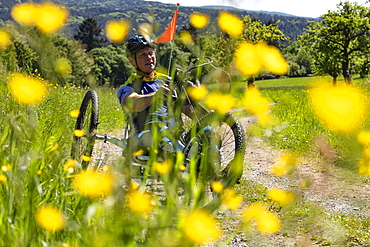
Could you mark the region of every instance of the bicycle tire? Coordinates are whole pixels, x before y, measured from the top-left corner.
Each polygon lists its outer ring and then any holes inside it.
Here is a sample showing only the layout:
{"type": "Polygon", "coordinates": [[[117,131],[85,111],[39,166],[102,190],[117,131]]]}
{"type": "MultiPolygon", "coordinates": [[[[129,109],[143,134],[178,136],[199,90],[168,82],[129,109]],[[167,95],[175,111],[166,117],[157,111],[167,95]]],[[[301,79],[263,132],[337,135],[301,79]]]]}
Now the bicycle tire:
{"type": "Polygon", "coordinates": [[[79,111],[80,111],[76,121],[75,130],[83,130],[85,136],[79,137],[74,134],[74,140],[73,138],[71,157],[80,163],[83,169],[87,169],[90,160],[86,159],[82,159],[83,155],[91,158],[96,138],[96,133],[99,122],[98,123],[99,102],[97,93],[93,90],[89,90],[85,95],[81,104],[79,111]]]}
{"type": "MultiPolygon", "coordinates": [[[[200,154],[204,156],[209,159],[210,155],[214,155],[214,150],[206,150],[208,145],[204,145],[207,138],[204,138],[204,128],[210,126],[212,131],[214,131],[220,137],[218,150],[220,154],[219,161],[219,166],[216,166],[214,173],[223,183],[225,187],[233,186],[241,177],[243,173],[246,141],[244,129],[237,119],[232,113],[228,113],[220,120],[219,115],[214,112],[210,112],[210,113],[201,118],[193,127],[196,131],[196,138],[190,131],[184,136],[185,143],[188,143],[195,138],[199,140],[198,147],[198,155],[200,154]]],[[[189,156],[185,149],[185,157],[189,156]]],[[[200,169],[198,166],[198,172],[200,169]]]]}

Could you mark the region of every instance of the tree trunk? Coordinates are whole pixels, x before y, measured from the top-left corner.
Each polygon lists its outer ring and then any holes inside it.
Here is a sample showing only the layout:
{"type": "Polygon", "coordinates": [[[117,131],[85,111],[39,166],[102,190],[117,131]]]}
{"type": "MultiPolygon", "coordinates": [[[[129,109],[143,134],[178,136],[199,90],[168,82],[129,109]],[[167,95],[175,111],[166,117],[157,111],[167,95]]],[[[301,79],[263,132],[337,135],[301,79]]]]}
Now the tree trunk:
{"type": "Polygon", "coordinates": [[[352,84],[351,78],[349,70],[349,63],[350,62],[346,61],[342,63],[342,74],[344,78],[344,82],[348,85],[352,84]]]}
{"type": "Polygon", "coordinates": [[[337,84],[337,76],[333,76],[333,86],[336,86],[337,84]]]}
{"type": "Polygon", "coordinates": [[[247,84],[248,88],[254,88],[255,86],[254,81],[255,83],[255,77],[253,76],[249,76],[251,77],[247,78],[247,84]]]}

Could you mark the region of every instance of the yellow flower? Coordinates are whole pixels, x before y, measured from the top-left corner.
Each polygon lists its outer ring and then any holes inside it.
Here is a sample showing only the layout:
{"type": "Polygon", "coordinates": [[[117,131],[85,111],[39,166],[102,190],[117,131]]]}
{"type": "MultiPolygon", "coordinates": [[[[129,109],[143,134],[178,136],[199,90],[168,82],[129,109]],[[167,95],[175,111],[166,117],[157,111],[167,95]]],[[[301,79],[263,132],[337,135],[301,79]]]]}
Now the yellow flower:
{"type": "Polygon", "coordinates": [[[53,33],[60,29],[66,22],[69,14],[67,10],[64,6],[54,4],[54,3],[47,1],[40,3],[37,13],[35,17],[36,26],[41,32],[48,33],[53,33]]]}
{"type": "Polygon", "coordinates": [[[270,115],[271,104],[267,99],[262,96],[257,88],[246,88],[245,95],[244,99],[243,99],[245,107],[247,107],[250,112],[256,115],[256,116],[258,120],[262,126],[267,126],[271,124],[270,115]]]}
{"type": "Polygon", "coordinates": [[[262,68],[262,59],[259,53],[257,52],[256,45],[252,44],[248,42],[244,42],[236,49],[235,56],[236,69],[243,73],[245,75],[250,76],[258,74],[261,70],[262,68]]]}
{"type": "Polygon", "coordinates": [[[281,75],[283,75],[287,73],[289,68],[288,64],[278,49],[274,46],[267,45],[266,43],[259,43],[258,45],[261,55],[263,63],[263,66],[269,71],[274,74],[281,75]]]}
{"type": "Polygon", "coordinates": [[[366,100],[363,92],[355,86],[322,86],[311,89],[309,94],[314,111],[320,120],[331,130],[346,133],[348,133],[358,129],[361,125],[365,117],[366,112],[366,108],[365,104],[366,100]]]}
{"type": "Polygon", "coordinates": [[[12,9],[11,12],[12,17],[19,23],[23,25],[32,26],[36,26],[41,32],[48,33],[52,33],[60,29],[66,22],[69,14],[66,8],[60,5],[57,5],[49,1],[46,1],[40,4],[30,3],[24,3],[15,5],[12,9]]]}
{"type": "Polygon", "coordinates": [[[275,215],[267,210],[266,207],[259,203],[252,203],[252,204],[246,207],[242,212],[243,217],[244,221],[253,223],[260,232],[266,234],[273,234],[280,230],[280,222],[276,215],[275,215]]]}
{"type": "Polygon", "coordinates": [[[42,171],[40,170],[39,170],[35,173],[39,176],[42,175],[42,171]]]}
{"type": "Polygon", "coordinates": [[[65,228],[66,224],[66,219],[64,215],[61,211],[54,207],[50,206],[46,206],[39,208],[36,212],[36,216],[35,216],[38,223],[42,228],[48,231],[59,231],[65,228]]]}
{"type": "Polygon", "coordinates": [[[283,153],[283,154],[279,156],[277,160],[272,166],[270,170],[271,173],[277,176],[284,176],[288,174],[292,174],[294,172],[297,160],[292,154],[287,153],[283,153]]]}
{"type": "Polygon", "coordinates": [[[81,171],[76,177],[74,181],[74,185],[78,192],[85,196],[94,198],[109,194],[113,191],[114,185],[114,179],[112,175],[108,173],[109,174],[104,174],[92,171],[81,171]]]}
{"type": "Polygon", "coordinates": [[[202,85],[198,86],[200,87],[188,87],[186,91],[188,91],[187,92],[191,98],[198,101],[203,99],[208,93],[208,91],[206,87],[202,85]]]}
{"type": "Polygon", "coordinates": [[[88,162],[91,160],[91,157],[84,155],[82,155],[81,158],[83,161],[88,162]]]}
{"type": "Polygon", "coordinates": [[[2,175],[0,175],[0,185],[5,183],[7,180],[6,176],[2,175]]]}
{"type": "Polygon", "coordinates": [[[264,68],[271,72],[275,74],[282,75],[288,72],[288,64],[280,52],[276,47],[265,44],[267,43],[262,42],[254,44],[247,42],[242,42],[236,50],[235,57],[236,68],[243,74],[248,76],[252,76],[257,74],[264,68]]]}
{"type": "Polygon", "coordinates": [[[105,27],[106,33],[107,38],[111,41],[115,43],[121,43],[126,37],[131,26],[131,22],[129,20],[125,19],[122,19],[118,21],[110,20],[109,22],[108,20],[105,27]]]}
{"type": "Polygon", "coordinates": [[[222,11],[219,16],[218,20],[218,24],[221,30],[226,33],[233,37],[237,37],[241,35],[242,35],[244,27],[242,20],[236,16],[228,12],[224,11],[222,11]]]}
{"type": "Polygon", "coordinates": [[[58,149],[59,145],[58,144],[54,144],[50,149],[49,151],[52,152],[58,149]]]}
{"type": "Polygon", "coordinates": [[[12,44],[10,33],[6,30],[2,29],[0,29],[0,49],[4,49],[8,47],[8,46],[12,44]]]}
{"type": "Polygon", "coordinates": [[[85,135],[85,131],[84,130],[80,130],[76,129],[74,131],[74,135],[77,137],[83,137],[85,135]]]}
{"type": "Polygon", "coordinates": [[[228,188],[228,189],[225,190],[222,196],[222,204],[226,205],[227,206],[232,210],[234,210],[238,209],[241,204],[243,200],[243,198],[239,195],[237,195],[233,189],[228,188]]]}
{"type": "Polygon", "coordinates": [[[133,190],[135,191],[130,192],[127,197],[127,202],[128,206],[132,212],[139,214],[144,214],[144,215],[148,214],[152,211],[154,206],[152,203],[152,197],[148,194],[137,190],[133,190]]]}
{"type": "Polygon", "coordinates": [[[289,192],[285,192],[284,190],[278,188],[274,188],[268,191],[268,196],[273,200],[277,202],[282,205],[287,205],[291,204],[294,200],[295,198],[293,193],[289,192]]]}
{"type": "Polygon", "coordinates": [[[2,165],[1,170],[4,172],[6,172],[12,169],[12,165],[8,164],[3,166],[2,165]]]}
{"type": "Polygon", "coordinates": [[[31,106],[40,103],[47,94],[47,88],[45,84],[41,79],[35,78],[30,77],[19,73],[11,74],[8,85],[12,94],[13,98],[19,103],[27,106],[31,106]]]}
{"type": "Polygon", "coordinates": [[[209,24],[210,19],[208,15],[195,12],[191,14],[190,14],[189,18],[190,24],[194,27],[198,29],[202,29],[209,24]]]}
{"type": "Polygon", "coordinates": [[[80,111],[78,110],[73,110],[70,112],[70,116],[74,118],[76,118],[80,115],[80,111]]]}
{"type": "Polygon", "coordinates": [[[357,138],[359,143],[365,146],[368,146],[370,143],[370,132],[368,131],[363,130],[358,133],[357,138]]]}
{"type": "Polygon", "coordinates": [[[69,60],[65,58],[60,58],[56,60],[54,64],[55,70],[58,74],[65,78],[71,75],[72,73],[72,68],[71,64],[69,60]]]}
{"type": "Polygon", "coordinates": [[[38,6],[34,3],[30,2],[26,2],[28,3],[16,4],[11,10],[11,15],[14,20],[23,25],[28,25],[26,26],[34,25],[35,21],[35,17],[37,14],[38,6]]]}
{"type": "Polygon", "coordinates": [[[160,174],[165,175],[163,174],[168,174],[170,171],[172,167],[172,164],[170,160],[165,160],[167,161],[160,162],[156,161],[155,163],[154,161],[154,167],[156,171],[160,174]]]}
{"type": "Polygon", "coordinates": [[[362,159],[358,162],[359,168],[359,173],[362,174],[369,176],[370,176],[370,148],[365,148],[363,151],[362,155],[362,159]]]}
{"type": "Polygon", "coordinates": [[[219,193],[223,190],[223,184],[219,181],[213,181],[211,185],[212,189],[214,192],[219,193]]]}
{"type": "Polygon", "coordinates": [[[148,23],[143,23],[139,25],[139,33],[143,35],[147,35],[151,36],[153,31],[152,29],[153,29],[152,25],[148,23]]]}
{"type": "Polygon", "coordinates": [[[139,156],[143,154],[144,154],[144,150],[142,149],[140,149],[132,154],[135,156],[139,156]]]}
{"type": "Polygon", "coordinates": [[[180,38],[183,43],[187,46],[191,46],[194,45],[193,37],[191,33],[187,31],[184,31],[180,32],[180,38]]]}
{"type": "Polygon", "coordinates": [[[70,173],[73,173],[76,168],[76,161],[72,159],[69,159],[64,165],[64,170],[70,173]]]}
{"type": "Polygon", "coordinates": [[[213,109],[222,114],[226,114],[228,111],[232,109],[235,103],[235,99],[230,95],[228,94],[212,93],[207,97],[206,102],[207,106],[208,106],[212,109],[213,109]]]}
{"type": "Polygon", "coordinates": [[[183,225],[183,229],[185,234],[187,238],[193,242],[198,244],[202,244],[206,242],[218,239],[220,235],[220,230],[216,226],[216,221],[213,217],[209,215],[209,213],[203,210],[199,210],[192,213],[184,220],[183,225]]]}

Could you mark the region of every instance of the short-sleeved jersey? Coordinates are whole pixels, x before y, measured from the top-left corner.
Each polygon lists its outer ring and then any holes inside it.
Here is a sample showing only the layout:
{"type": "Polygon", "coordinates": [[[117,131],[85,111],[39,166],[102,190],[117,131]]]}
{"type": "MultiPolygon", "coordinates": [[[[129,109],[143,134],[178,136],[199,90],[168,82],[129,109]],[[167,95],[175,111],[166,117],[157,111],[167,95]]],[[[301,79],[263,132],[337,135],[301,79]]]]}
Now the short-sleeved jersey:
{"type": "MultiPolygon", "coordinates": [[[[145,95],[154,92],[158,91],[161,86],[165,84],[169,85],[171,79],[169,76],[156,72],[154,73],[154,77],[145,77],[134,74],[119,88],[117,92],[117,96],[121,105],[122,103],[128,95],[134,92],[138,94],[145,95]]],[[[139,131],[149,129],[151,124],[155,122],[167,122],[168,118],[167,107],[166,102],[162,101],[158,101],[160,102],[155,102],[150,106],[140,112],[132,113],[135,128],[139,131]]]]}

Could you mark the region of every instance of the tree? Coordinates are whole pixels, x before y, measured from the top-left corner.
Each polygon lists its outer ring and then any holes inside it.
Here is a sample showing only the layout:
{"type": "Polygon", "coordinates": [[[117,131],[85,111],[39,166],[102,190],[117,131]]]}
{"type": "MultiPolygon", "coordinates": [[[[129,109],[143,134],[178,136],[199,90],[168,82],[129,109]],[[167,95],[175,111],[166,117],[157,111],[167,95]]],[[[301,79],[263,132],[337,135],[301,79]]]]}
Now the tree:
{"type": "Polygon", "coordinates": [[[93,72],[95,73],[96,80],[100,85],[109,84],[114,87],[124,83],[132,73],[133,74],[135,71],[134,67],[130,64],[123,48],[111,45],[107,45],[109,46],[99,48],[95,48],[90,52],[93,56],[94,60],[93,72]]]}
{"type": "Polygon", "coordinates": [[[331,11],[319,17],[323,20],[319,22],[311,22],[313,26],[309,26],[301,38],[306,46],[311,49],[316,60],[316,65],[321,66],[320,70],[327,73],[335,78],[339,66],[344,79],[347,84],[351,84],[351,71],[354,61],[359,54],[369,54],[370,50],[370,41],[368,38],[370,34],[370,18],[369,8],[347,2],[342,2],[337,5],[338,11],[331,11]]]}
{"type": "Polygon", "coordinates": [[[103,46],[103,44],[107,42],[107,40],[102,38],[98,38],[102,33],[102,29],[98,27],[97,21],[90,17],[84,20],[79,26],[79,30],[78,30],[76,35],[74,35],[74,39],[79,41],[83,44],[87,51],[89,51],[95,48],[98,48],[103,46]]]}

